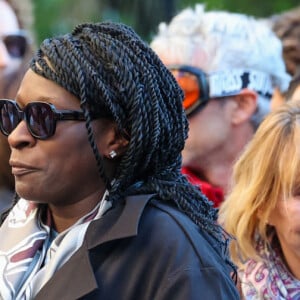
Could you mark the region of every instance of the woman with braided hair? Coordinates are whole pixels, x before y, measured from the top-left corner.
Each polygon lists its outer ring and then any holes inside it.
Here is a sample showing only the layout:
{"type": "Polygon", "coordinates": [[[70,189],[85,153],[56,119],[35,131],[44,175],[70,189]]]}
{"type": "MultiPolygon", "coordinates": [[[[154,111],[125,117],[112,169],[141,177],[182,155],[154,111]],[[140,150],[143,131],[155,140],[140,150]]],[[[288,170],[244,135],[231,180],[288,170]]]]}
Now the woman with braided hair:
{"type": "Polygon", "coordinates": [[[235,270],[227,255],[227,236],[216,222],[216,212],[209,201],[181,175],[181,154],[187,134],[187,122],[182,106],[183,95],[175,80],[151,49],[128,26],[112,23],[80,24],[70,34],[45,40],[35,55],[17,93],[16,100],[0,100],[0,127],[12,150],[10,159],[17,195],[14,205],[7,214],[3,215],[0,230],[0,298],[8,300],[13,299],[125,299],[238,299],[238,295],[231,277],[235,270]]]}

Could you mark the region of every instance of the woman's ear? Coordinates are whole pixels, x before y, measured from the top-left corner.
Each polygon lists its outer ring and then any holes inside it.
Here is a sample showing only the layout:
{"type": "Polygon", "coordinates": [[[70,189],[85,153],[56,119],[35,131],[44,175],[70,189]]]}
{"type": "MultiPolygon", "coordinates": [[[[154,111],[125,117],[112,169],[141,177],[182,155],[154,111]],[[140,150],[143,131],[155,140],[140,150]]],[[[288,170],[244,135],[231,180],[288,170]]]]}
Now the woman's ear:
{"type": "Polygon", "coordinates": [[[121,133],[118,128],[116,123],[110,120],[103,119],[99,119],[94,121],[93,127],[95,136],[96,143],[99,150],[103,157],[110,159],[114,159],[119,157],[123,155],[126,150],[129,143],[129,137],[126,135],[121,133]]]}
{"type": "Polygon", "coordinates": [[[129,142],[129,137],[118,130],[118,128],[115,128],[114,138],[112,139],[110,144],[109,145],[109,150],[110,150],[108,155],[110,159],[113,159],[123,155],[124,153],[127,149],[129,142]]]}

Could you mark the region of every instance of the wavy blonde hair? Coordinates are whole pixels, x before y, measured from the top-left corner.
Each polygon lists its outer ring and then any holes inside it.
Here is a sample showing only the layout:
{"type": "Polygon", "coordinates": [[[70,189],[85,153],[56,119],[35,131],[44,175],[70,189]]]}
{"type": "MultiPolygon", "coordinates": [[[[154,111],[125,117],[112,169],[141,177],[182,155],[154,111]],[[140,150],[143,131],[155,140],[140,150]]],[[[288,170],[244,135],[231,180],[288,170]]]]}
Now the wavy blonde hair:
{"type": "Polygon", "coordinates": [[[268,219],[271,212],[279,199],[287,200],[288,197],[292,196],[295,188],[300,187],[300,102],[294,102],[285,104],[277,110],[268,115],[262,123],[253,138],[249,143],[234,166],[232,188],[228,196],[220,208],[219,216],[219,220],[227,232],[235,237],[230,246],[230,253],[232,259],[240,268],[246,260],[250,258],[258,260],[262,260],[257,250],[257,246],[258,240],[266,246],[272,244],[276,235],[275,229],[268,224],[268,219]]]}

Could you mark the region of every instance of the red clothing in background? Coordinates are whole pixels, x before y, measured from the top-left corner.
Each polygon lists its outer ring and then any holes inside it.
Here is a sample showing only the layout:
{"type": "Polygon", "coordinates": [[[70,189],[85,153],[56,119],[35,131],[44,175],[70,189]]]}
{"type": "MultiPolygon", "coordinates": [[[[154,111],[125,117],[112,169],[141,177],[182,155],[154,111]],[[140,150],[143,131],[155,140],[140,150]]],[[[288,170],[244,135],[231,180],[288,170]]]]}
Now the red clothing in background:
{"type": "Polygon", "coordinates": [[[224,199],[224,194],[222,189],[218,187],[213,186],[207,182],[206,182],[202,180],[194,173],[189,169],[185,167],[182,168],[182,173],[186,175],[187,175],[187,179],[194,185],[198,185],[200,189],[208,198],[210,200],[214,203],[214,207],[219,207],[221,203],[224,199]]]}

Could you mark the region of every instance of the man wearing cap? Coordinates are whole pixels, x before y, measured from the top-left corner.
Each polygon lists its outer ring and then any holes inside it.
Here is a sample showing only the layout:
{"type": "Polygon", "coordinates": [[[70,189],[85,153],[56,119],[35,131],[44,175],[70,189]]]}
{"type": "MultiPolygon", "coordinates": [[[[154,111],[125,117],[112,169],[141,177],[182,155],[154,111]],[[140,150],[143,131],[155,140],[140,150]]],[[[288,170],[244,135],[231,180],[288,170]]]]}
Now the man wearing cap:
{"type": "Polygon", "coordinates": [[[194,9],[189,8],[184,10],[172,19],[168,25],[164,23],[160,24],[158,33],[150,45],[172,72],[184,91],[185,97],[183,102],[189,121],[189,134],[183,153],[183,171],[192,183],[199,185],[204,194],[218,207],[222,201],[229,188],[232,167],[240,152],[251,138],[263,118],[270,110],[270,100],[275,87],[283,91],[287,89],[290,79],[286,71],[282,55],[282,46],[280,41],[266,24],[249,16],[221,11],[214,11],[206,12],[203,5],[197,4],[194,9]]]}

